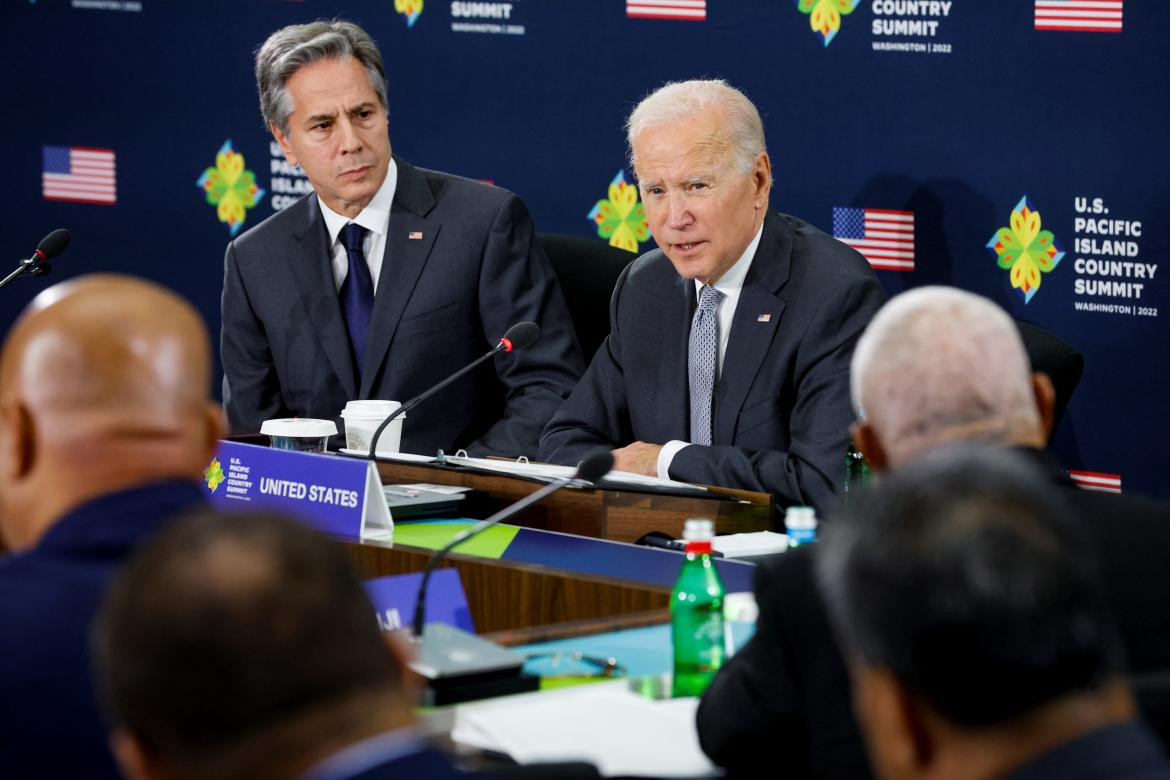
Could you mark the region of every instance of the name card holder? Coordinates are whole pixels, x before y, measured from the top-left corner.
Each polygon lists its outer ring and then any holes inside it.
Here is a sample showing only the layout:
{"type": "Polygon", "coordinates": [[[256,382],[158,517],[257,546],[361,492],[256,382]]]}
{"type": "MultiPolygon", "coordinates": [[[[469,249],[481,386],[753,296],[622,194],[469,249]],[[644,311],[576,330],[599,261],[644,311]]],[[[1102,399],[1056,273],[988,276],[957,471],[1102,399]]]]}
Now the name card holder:
{"type": "MultiPolygon", "coordinates": [[[[386,632],[409,627],[416,603],[422,572],[380,577],[365,581],[364,586],[368,596],[374,606],[380,627],[386,632]]],[[[443,623],[473,634],[475,629],[458,571],[453,568],[438,568],[433,573],[428,587],[426,610],[428,623],[443,623]]]]}
{"type": "Polygon", "coordinates": [[[380,477],[373,462],[314,453],[307,453],[225,441],[221,441],[217,453],[204,473],[204,485],[213,506],[230,512],[250,507],[283,511],[304,521],[320,531],[338,536],[364,540],[393,541],[393,521],[384,496],[380,477]]]}

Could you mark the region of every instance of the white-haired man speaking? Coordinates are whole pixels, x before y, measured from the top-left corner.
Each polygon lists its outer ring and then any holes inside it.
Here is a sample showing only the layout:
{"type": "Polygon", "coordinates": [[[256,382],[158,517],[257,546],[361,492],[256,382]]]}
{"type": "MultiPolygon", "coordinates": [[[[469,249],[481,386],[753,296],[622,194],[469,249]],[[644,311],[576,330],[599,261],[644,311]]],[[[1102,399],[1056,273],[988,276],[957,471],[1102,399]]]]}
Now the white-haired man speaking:
{"type": "Polygon", "coordinates": [[[783,504],[807,503],[826,507],[840,484],[850,422],[848,367],[856,339],[885,298],[875,274],[861,255],[808,224],[768,208],[773,175],[759,112],[747,97],[722,81],[692,81],[668,84],[647,97],[633,110],[627,125],[630,154],[651,231],[659,247],[630,264],[619,280],[611,302],[611,332],[578,386],[545,429],[540,446],[543,460],[572,464],[597,445],[614,448],[616,469],[699,483],[770,492],[783,504]]]}

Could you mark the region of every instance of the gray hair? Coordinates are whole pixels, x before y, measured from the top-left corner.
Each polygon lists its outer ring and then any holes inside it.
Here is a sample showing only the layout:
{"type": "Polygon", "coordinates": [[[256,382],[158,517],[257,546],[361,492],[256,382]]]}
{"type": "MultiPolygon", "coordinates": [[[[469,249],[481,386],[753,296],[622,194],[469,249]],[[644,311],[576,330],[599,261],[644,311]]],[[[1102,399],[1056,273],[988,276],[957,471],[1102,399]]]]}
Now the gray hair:
{"type": "Polygon", "coordinates": [[[301,67],[320,60],[354,57],[366,70],[371,86],[378,97],[383,109],[388,109],[384,64],[380,53],[372,38],[360,27],[350,22],[338,21],[320,21],[307,24],[286,26],[272,34],[257,51],[255,69],[262,114],[267,125],[274,125],[287,135],[289,131],[288,120],[294,108],[286,83],[301,67]]]}
{"type": "Polygon", "coordinates": [[[854,408],[873,428],[892,463],[899,463],[952,439],[977,439],[1006,445],[1040,432],[1042,427],[1032,388],[1030,364],[1015,324],[1004,311],[988,299],[950,287],[927,286],[896,296],[878,312],[857,344],[851,365],[851,389],[854,408]]]}
{"type": "Polygon", "coordinates": [[[757,108],[743,93],[723,80],[692,80],[667,83],[643,99],[630,114],[626,124],[628,148],[631,165],[636,167],[633,141],[646,128],[672,123],[697,116],[712,110],[722,110],[725,114],[732,158],[737,169],[745,175],[751,172],[756,158],[766,150],[763,124],[757,108]]]}

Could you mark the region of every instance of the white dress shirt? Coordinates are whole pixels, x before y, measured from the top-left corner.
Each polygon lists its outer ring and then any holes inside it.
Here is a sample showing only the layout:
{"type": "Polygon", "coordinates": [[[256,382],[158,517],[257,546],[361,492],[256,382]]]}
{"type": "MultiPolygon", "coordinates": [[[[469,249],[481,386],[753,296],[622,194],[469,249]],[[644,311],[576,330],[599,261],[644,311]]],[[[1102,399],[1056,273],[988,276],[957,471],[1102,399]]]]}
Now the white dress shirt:
{"type": "MultiPolygon", "coordinates": [[[[737,262],[712,285],[724,295],[716,308],[718,336],[717,365],[718,374],[721,375],[728,344],[731,327],[742,288],[752,261],[758,248],[762,235],[762,225],[737,262]]],[[[669,479],[669,467],[676,454],[691,443],[672,439],[663,445],[657,460],[657,474],[659,478],[669,479]]],[[[700,280],[694,280],[695,290],[697,300],[704,285],[700,280]]]]}
{"type": "Polygon", "coordinates": [[[363,252],[370,271],[374,291],[377,291],[385,249],[389,218],[397,182],[397,170],[395,161],[391,158],[384,181],[367,206],[353,219],[332,211],[318,196],[318,200],[329,235],[332,258],[331,262],[336,289],[340,290],[348,272],[348,258],[344,244],[339,239],[339,233],[346,224],[353,222],[367,229],[363,244],[363,252]]]}

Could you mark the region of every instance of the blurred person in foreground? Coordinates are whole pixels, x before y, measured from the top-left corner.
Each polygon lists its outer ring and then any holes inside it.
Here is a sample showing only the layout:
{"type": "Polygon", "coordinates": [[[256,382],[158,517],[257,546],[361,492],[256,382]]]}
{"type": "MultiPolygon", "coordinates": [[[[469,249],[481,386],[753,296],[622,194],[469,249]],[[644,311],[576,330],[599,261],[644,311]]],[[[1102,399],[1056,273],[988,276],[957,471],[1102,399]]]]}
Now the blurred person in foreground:
{"type": "Polygon", "coordinates": [[[199,479],[216,446],[221,411],[210,399],[211,371],[208,336],[198,313],[178,296],[151,283],[128,277],[95,274],[53,286],[36,297],[9,331],[0,360],[0,530],[11,553],[0,561],[0,771],[7,777],[108,777],[117,776],[93,696],[86,650],[86,632],[108,579],[138,542],[155,533],[171,515],[204,502],[199,479]]]}
{"type": "Polygon", "coordinates": [[[1121,650],[1090,538],[1083,526],[1070,518],[1059,490],[1017,452],[963,445],[907,466],[857,499],[827,532],[817,563],[820,585],[851,673],[856,710],[876,773],[880,778],[977,780],[1170,778],[1170,764],[1157,741],[1136,718],[1135,703],[1122,673],[1121,650]]]}
{"type": "Polygon", "coordinates": [[[596,446],[614,447],[615,469],[690,482],[773,493],[779,505],[810,504],[826,509],[839,489],[850,421],[848,367],[857,338],[886,297],[873,270],[858,252],[800,219],[771,210],[772,169],[760,113],[746,95],[721,80],[698,80],[666,84],[640,102],[627,121],[627,140],[649,226],[659,248],[645,253],[626,268],[615,287],[610,308],[611,331],[577,386],[543,431],[540,458],[573,465],[596,446]]]}
{"type": "MultiPolygon", "coordinates": [[[[1055,487],[1068,511],[1096,539],[1108,594],[1124,641],[1127,670],[1137,673],[1161,672],[1170,664],[1170,510],[1143,497],[1081,490],[1044,449],[1051,433],[1052,389],[1047,376],[1032,373],[1016,326],[1004,311],[988,299],[952,288],[925,287],[896,296],[877,314],[857,345],[852,364],[852,392],[859,419],[854,431],[855,442],[877,472],[896,470],[949,442],[976,441],[1014,450],[1042,475],[1040,485],[1055,487]]],[[[697,723],[702,749],[718,764],[750,775],[782,750],[789,764],[809,775],[825,777],[867,777],[870,769],[851,710],[849,683],[842,657],[835,644],[813,576],[816,546],[787,553],[758,566],[753,587],[760,610],[755,636],[721,669],[699,705],[697,723]]],[[[1160,715],[1154,723],[1161,735],[1167,731],[1160,715]]]]}
{"type": "MultiPolygon", "coordinates": [[[[407,667],[409,648],[392,634],[382,632],[355,567],[342,546],[289,519],[269,514],[217,515],[206,512],[178,522],[135,555],[111,589],[94,631],[94,652],[100,687],[114,726],[112,740],[122,771],[130,780],[200,778],[223,780],[328,780],[390,778],[432,779],[480,776],[458,770],[446,755],[427,745],[414,729],[418,689],[407,667]]],[[[501,770],[498,777],[597,777],[594,768],[583,765],[538,765],[501,770]]]]}

